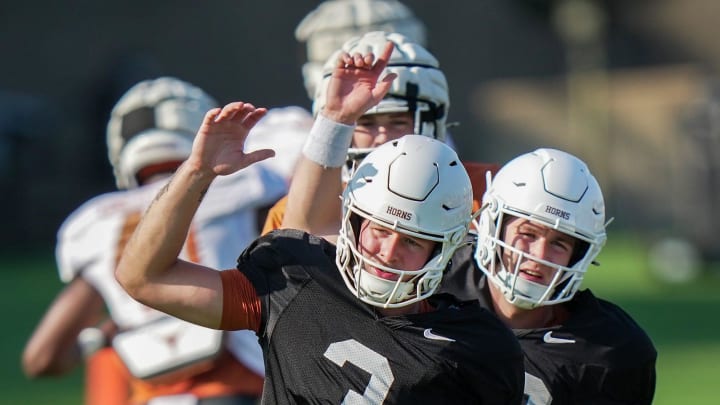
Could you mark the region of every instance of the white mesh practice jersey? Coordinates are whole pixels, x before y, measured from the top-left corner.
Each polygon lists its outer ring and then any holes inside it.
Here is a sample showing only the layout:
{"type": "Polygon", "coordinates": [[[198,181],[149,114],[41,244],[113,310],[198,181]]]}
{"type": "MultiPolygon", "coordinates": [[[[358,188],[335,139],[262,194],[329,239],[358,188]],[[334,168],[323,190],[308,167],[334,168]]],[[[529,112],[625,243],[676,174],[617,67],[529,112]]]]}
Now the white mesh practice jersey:
{"type": "Polygon", "coordinates": [[[275,172],[279,173],[288,180],[292,177],[296,164],[300,156],[303,145],[313,124],[313,117],[309,112],[298,106],[290,106],[273,108],[252,128],[245,142],[245,151],[251,151],[264,148],[272,148],[275,152],[275,157],[258,163],[275,172]]]}
{"type": "MultiPolygon", "coordinates": [[[[123,330],[136,328],[166,315],[143,305],[132,299],[115,280],[114,270],[125,245],[147,207],[166,182],[162,181],[134,189],[103,194],[90,200],[81,206],[68,217],[59,230],[56,251],[57,264],[62,281],[68,282],[77,277],[82,277],[101,294],[115,323],[123,330]]],[[[287,183],[283,177],[256,164],[230,176],[218,177],[210,187],[194,219],[181,254],[182,259],[200,263],[216,269],[234,268],[239,253],[258,236],[256,209],[271,204],[287,191],[287,183]]],[[[261,352],[254,333],[246,331],[233,332],[227,341],[232,352],[251,369],[261,372],[263,367],[261,352]]]]}

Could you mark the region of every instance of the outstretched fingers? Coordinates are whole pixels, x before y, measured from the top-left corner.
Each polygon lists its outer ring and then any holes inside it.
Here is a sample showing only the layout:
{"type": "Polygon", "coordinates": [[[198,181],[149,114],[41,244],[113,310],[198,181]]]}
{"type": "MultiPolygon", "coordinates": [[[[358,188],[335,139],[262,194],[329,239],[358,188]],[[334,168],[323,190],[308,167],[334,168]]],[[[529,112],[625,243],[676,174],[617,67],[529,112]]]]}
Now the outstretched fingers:
{"type": "Polygon", "coordinates": [[[247,165],[249,165],[275,156],[275,151],[272,149],[260,149],[255,151],[245,153],[245,158],[247,161],[247,165]]]}
{"type": "Polygon", "coordinates": [[[253,105],[249,103],[239,102],[232,102],[221,108],[215,108],[207,112],[204,119],[203,124],[209,127],[215,127],[219,125],[228,124],[233,125],[240,124],[247,129],[252,128],[267,112],[267,108],[257,108],[253,105]]]}
{"type": "Polygon", "coordinates": [[[381,79],[372,90],[372,95],[374,100],[378,102],[383,99],[388,92],[392,86],[392,83],[397,76],[397,74],[393,73],[389,73],[381,79]]]}
{"type": "Polygon", "coordinates": [[[383,49],[382,53],[378,56],[376,61],[372,69],[379,75],[386,67],[390,59],[394,49],[394,43],[388,40],[383,49]]]}
{"type": "Polygon", "coordinates": [[[244,116],[243,120],[243,124],[248,128],[252,128],[261,119],[265,116],[267,112],[267,108],[256,108],[244,116]]]}
{"type": "Polygon", "coordinates": [[[217,107],[219,108],[214,108],[208,111],[205,115],[202,126],[206,126],[211,125],[211,123],[215,121],[220,113],[221,113],[222,109],[222,108],[217,107]]]}
{"type": "MultiPolygon", "coordinates": [[[[378,81],[372,91],[372,98],[378,102],[383,99],[390,89],[393,81],[398,75],[394,73],[388,73],[378,81]]],[[[394,49],[394,43],[388,40],[382,52],[377,59],[372,69],[373,73],[380,77],[380,76],[387,65],[394,49]]]]}
{"type": "Polygon", "coordinates": [[[240,119],[242,119],[249,113],[255,110],[255,108],[251,103],[237,102],[232,102],[224,106],[221,111],[216,117],[215,120],[216,122],[228,120],[232,120],[239,116],[240,119]]]}

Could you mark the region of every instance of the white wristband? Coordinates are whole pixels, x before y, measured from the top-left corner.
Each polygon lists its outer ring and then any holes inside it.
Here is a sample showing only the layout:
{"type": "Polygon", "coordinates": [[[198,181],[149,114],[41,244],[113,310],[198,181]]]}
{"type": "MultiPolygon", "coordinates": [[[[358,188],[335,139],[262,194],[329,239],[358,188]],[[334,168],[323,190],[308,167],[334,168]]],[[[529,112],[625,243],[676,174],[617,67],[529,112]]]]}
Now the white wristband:
{"type": "Polygon", "coordinates": [[[345,163],[348,149],[350,146],[355,126],[338,123],[318,114],[316,119],[303,147],[303,152],[304,156],[316,163],[324,167],[329,167],[333,168],[340,167],[345,163]]]}

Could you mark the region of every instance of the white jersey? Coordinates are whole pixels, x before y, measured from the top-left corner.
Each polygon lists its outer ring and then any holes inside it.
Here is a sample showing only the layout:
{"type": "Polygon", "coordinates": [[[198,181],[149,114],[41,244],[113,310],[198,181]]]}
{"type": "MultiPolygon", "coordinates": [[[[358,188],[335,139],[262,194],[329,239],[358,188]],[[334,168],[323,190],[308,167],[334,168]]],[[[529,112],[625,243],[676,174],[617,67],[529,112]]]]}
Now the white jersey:
{"type": "MultiPolygon", "coordinates": [[[[102,295],[112,318],[121,330],[131,330],[168,316],[139,303],[126,294],[115,278],[114,271],[125,244],[148,206],[165,183],[161,181],[138,188],[104,194],[89,200],[70,215],[59,230],[56,254],[60,277],[66,283],[77,277],[82,277],[102,295]]],[[[229,176],[218,177],[210,187],[194,218],[180,258],[218,269],[235,268],[237,256],[252,241],[258,236],[256,210],[272,203],[287,192],[287,183],[281,176],[259,165],[254,165],[229,176]]],[[[264,369],[261,351],[254,333],[249,331],[230,332],[225,344],[248,368],[263,375],[264,369]]]]}
{"type": "Polygon", "coordinates": [[[270,108],[267,113],[251,130],[245,142],[245,150],[250,151],[266,148],[275,149],[275,157],[257,163],[283,176],[289,181],[293,173],[304,143],[313,124],[313,117],[308,111],[298,106],[270,108]]]}

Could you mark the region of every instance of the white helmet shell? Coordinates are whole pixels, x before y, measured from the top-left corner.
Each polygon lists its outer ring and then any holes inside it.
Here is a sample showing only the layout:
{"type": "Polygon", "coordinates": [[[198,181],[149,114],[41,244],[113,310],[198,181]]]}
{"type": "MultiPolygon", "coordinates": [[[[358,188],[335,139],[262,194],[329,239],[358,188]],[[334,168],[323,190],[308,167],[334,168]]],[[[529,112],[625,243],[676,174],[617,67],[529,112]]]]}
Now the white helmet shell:
{"type": "MultiPolygon", "coordinates": [[[[128,142],[135,137],[148,132],[159,134],[178,133],[192,140],[207,111],[217,106],[217,102],[201,89],[187,82],[171,77],[162,77],[157,79],[143,81],[130,88],[119,100],[113,108],[107,128],[108,157],[113,168],[118,188],[124,189],[136,186],[135,175],[130,168],[120,166],[129,161],[142,161],[142,158],[121,160],[121,155],[128,142]]],[[[163,157],[159,152],[153,155],[156,161],[148,163],[153,164],[162,162],[163,157]]],[[[172,152],[166,159],[174,160],[178,157],[172,152]]],[[[164,139],[157,142],[164,144],[168,141],[164,139]]],[[[143,167],[136,167],[137,171],[143,167]]]]}
{"type": "Polygon", "coordinates": [[[578,290],[588,268],[606,242],[604,200],[600,186],[583,161],[568,153],[553,149],[539,149],[513,159],[503,167],[491,181],[483,198],[483,209],[480,215],[475,259],[478,265],[492,283],[499,287],[508,301],[521,308],[532,308],[545,305],[551,305],[570,300],[578,290]],[[504,216],[520,217],[564,233],[576,239],[575,252],[568,267],[548,262],[517,249],[502,240],[504,216]],[[531,282],[519,276],[519,263],[524,260],[531,260],[556,269],[551,283],[547,286],[531,282]],[[519,256],[517,268],[507,269],[499,258],[503,249],[509,249],[519,256]]]}
{"type": "Polygon", "coordinates": [[[344,42],[351,38],[372,31],[397,32],[424,46],[426,42],[426,27],[413,13],[408,7],[396,0],[329,0],[323,2],[300,22],[295,31],[295,36],[298,41],[306,43],[307,53],[307,62],[302,69],[306,88],[310,99],[314,98],[317,86],[322,78],[322,67],[326,60],[336,51],[341,48],[344,42]]]}
{"type": "Polygon", "coordinates": [[[340,53],[347,52],[351,54],[357,52],[363,53],[372,52],[376,55],[380,54],[389,40],[395,47],[383,74],[394,73],[398,75],[386,96],[378,105],[367,112],[369,114],[400,112],[412,112],[414,116],[415,134],[425,135],[444,141],[445,137],[447,115],[450,105],[448,84],[445,76],[441,70],[437,59],[423,47],[400,34],[375,31],[353,38],[345,43],[342,48],[333,54],[326,62],[323,69],[323,80],[317,91],[313,106],[313,114],[317,115],[326,104],[328,84],[340,53]]]}
{"type": "Polygon", "coordinates": [[[472,208],[472,188],[469,177],[455,152],[445,144],[434,139],[418,135],[407,135],[399,139],[389,142],[377,148],[364,159],[349,182],[343,194],[343,220],[337,244],[337,265],[347,286],[353,294],[368,304],[385,308],[405,306],[426,298],[434,292],[453,253],[462,242],[468,230],[472,208]],[[357,247],[357,237],[360,223],[364,218],[398,232],[437,243],[436,251],[421,270],[409,271],[388,267],[362,255],[357,247]],[[375,277],[363,269],[367,264],[397,275],[398,279],[394,281],[375,277]]]}

